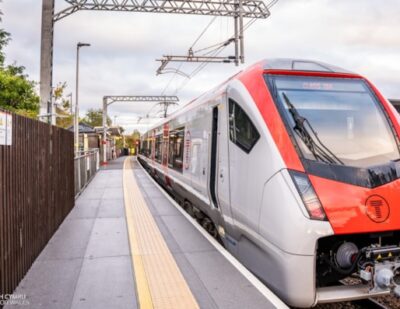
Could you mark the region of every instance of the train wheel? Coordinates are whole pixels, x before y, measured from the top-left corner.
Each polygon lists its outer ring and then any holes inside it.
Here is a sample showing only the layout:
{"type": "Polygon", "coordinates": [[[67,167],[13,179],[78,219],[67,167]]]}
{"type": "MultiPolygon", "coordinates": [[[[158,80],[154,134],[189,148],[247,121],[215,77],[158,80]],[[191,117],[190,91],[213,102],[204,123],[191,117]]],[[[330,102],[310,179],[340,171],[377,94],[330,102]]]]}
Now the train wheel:
{"type": "Polygon", "coordinates": [[[194,218],[195,217],[192,204],[189,201],[185,200],[183,207],[188,214],[192,217],[194,218]]]}
{"type": "Polygon", "coordinates": [[[203,227],[209,234],[215,238],[217,238],[218,234],[217,230],[213,222],[207,217],[205,217],[202,221],[202,223],[201,223],[203,227]]]}

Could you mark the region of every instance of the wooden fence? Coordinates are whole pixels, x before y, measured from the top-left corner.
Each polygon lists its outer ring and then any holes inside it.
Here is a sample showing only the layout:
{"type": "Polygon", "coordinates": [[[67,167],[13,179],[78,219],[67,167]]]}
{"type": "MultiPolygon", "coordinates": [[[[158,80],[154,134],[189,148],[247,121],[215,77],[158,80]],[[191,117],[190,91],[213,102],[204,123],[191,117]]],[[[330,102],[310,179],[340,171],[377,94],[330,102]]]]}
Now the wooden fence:
{"type": "Polygon", "coordinates": [[[0,145],[0,295],[11,294],[30,267],[74,205],[74,164],[73,133],[44,123],[13,114],[12,133],[12,146],[0,145]]]}

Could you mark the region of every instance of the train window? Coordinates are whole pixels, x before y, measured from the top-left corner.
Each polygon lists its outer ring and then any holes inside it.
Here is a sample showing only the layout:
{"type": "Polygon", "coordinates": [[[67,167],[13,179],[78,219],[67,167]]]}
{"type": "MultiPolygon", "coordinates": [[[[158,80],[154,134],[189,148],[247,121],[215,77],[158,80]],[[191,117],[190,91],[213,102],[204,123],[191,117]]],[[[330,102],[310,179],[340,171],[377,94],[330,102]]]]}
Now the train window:
{"type": "MultiPolygon", "coordinates": [[[[297,76],[274,76],[270,79],[276,90],[277,106],[303,158],[308,160],[333,165],[343,165],[358,168],[368,168],[372,166],[379,166],[400,160],[398,143],[390,122],[383,107],[369,85],[362,79],[356,79],[297,76]]],[[[387,177],[375,170],[373,177],[383,179],[387,177]],[[377,172],[380,177],[375,177],[377,172]]],[[[344,170],[340,169],[342,176],[344,170]]]]}
{"type": "Polygon", "coordinates": [[[167,161],[168,157],[167,158],[168,152],[168,136],[166,136],[163,138],[162,149],[163,149],[162,152],[162,165],[166,166],[167,165],[167,161]]]}
{"type": "Polygon", "coordinates": [[[146,156],[147,148],[148,148],[147,145],[147,140],[145,136],[144,136],[142,140],[141,141],[140,154],[146,156]]]}
{"type": "Polygon", "coordinates": [[[144,140],[141,141],[140,153],[141,155],[145,155],[146,151],[146,141],[144,140]]]}
{"type": "Polygon", "coordinates": [[[145,147],[144,151],[144,155],[147,157],[150,157],[151,150],[150,145],[150,140],[147,138],[144,143],[145,147]]]}
{"type": "Polygon", "coordinates": [[[151,158],[153,157],[154,145],[154,138],[150,138],[149,141],[148,147],[149,145],[148,152],[148,157],[151,158]]]}
{"type": "Polygon", "coordinates": [[[155,154],[154,158],[156,162],[161,163],[162,153],[162,144],[163,140],[162,139],[162,135],[157,135],[155,139],[155,154]]]}
{"type": "Polygon", "coordinates": [[[229,98],[229,126],[230,140],[234,143],[240,148],[247,153],[249,153],[256,143],[260,137],[259,133],[247,115],[244,111],[236,102],[229,98]]]}
{"type": "Polygon", "coordinates": [[[184,170],[183,169],[183,164],[184,142],[184,128],[178,128],[180,129],[171,130],[169,133],[169,149],[168,166],[171,168],[180,171],[184,170]]]}

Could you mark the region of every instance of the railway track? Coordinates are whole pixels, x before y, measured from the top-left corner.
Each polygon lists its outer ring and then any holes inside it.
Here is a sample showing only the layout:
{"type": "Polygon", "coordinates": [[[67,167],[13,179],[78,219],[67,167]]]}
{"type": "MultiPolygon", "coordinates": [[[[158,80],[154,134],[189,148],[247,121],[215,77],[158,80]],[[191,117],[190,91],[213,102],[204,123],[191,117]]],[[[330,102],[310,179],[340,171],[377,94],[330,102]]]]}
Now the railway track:
{"type": "Polygon", "coordinates": [[[334,303],[319,305],[316,306],[315,309],[394,309],[399,307],[387,306],[374,299],[370,298],[371,299],[353,300],[355,301],[342,302],[334,303]]]}
{"type": "Polygon", "coordinates": [[[361,307],[359,308],[372,309],[389,309],[391,308],[384,305],[376,300],[371,298],[372,299],[367,299],[355,301],[353,302],[357,305],[361,307]]]}

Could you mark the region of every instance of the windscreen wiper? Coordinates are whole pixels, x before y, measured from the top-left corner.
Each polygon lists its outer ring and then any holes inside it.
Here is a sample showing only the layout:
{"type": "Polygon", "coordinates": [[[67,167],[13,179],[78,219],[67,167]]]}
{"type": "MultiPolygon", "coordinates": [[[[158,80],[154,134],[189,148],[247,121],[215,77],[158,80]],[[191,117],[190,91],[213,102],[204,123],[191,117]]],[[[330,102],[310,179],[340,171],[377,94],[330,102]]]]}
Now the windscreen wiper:
{"type": "Polygon", "coordinates": [[[316,159],[329,164],[338,164],[345,165],[330,149],[325,146],[319,138],[317,134],[307,119],[299,114],[295,106],[291,102],[287,96],[283,91],[282,93],[283,97],[289,109],[289,111],[295,123],[294,130],[304,143],[311,152],[316,159]],[[311,136],[310,131],[312,134],[311,136]]]}

